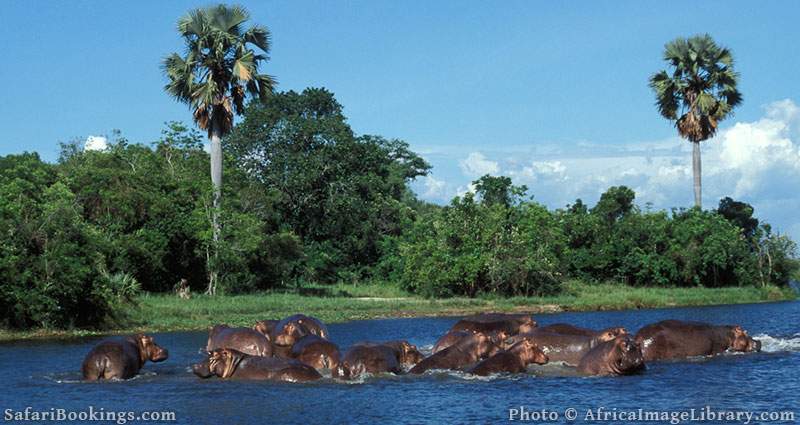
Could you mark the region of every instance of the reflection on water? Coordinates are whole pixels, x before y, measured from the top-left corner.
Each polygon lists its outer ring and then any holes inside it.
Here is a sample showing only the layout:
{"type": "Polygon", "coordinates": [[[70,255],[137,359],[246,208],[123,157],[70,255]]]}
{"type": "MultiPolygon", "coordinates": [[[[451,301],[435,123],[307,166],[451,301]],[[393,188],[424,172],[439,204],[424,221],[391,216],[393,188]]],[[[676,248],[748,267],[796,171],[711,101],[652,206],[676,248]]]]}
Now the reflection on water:
{"type": "MultiPolygon", "coordinates": [[[[80,381],[80,363],[97,338],[74,341],[30,341],[0,345],[0,368],[6,388],[0,397],[1,408],[21,410],[28,406],[42,410],[57,408],[79,411],[91,406],[107,410],[142,411],[175,411],[178,423],[192,424],[333,423],[481,423],[506,421],[509,408],[547,409],[561,411],[569,407],[584,409],[600,406],[622,409],[674,410],[710,406],[716,409],[753,410],[798,410],[800,363],[800,302],[782,303],[612,312],[564,313],[535,316],[541,325],[560,322],[599,328],[620,324],[633,331],[646,324],[665,319],[698,320],[722,324],[739,323],[763,343],[763,353],[723,356],[650,364],[643,375],[613,378],[585,378],[577,376],[573,368],[555,364],[529,367],[529,374],[477,377],[459,372],[431,371],[420,376],[367,376],[347,384],[329,378],[305,384],[203,380],[194,377],[187,366],[200,358],[207,337],[202,331],[155,334],[157,342],[170,350],[170,359],[160,364],[146,364],[141,375],[128,381],[104,383],[84,383],[80,381]]],[[[362,321],[330,325],[331,336],[344,349],[357,341],[406,339],[429,352],[435,340],[459,318],[423,318],[362,321]]]]}

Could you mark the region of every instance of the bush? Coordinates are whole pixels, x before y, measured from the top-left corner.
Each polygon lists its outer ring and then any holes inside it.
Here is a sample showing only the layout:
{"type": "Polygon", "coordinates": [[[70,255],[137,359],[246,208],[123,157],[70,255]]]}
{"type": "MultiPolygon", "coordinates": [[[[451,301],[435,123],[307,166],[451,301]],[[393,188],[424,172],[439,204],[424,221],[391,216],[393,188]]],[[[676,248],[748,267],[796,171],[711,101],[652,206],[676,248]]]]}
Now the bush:
{"type": "Polygon", "coordinates": [[[559,290],[559,255],[563,247],[564,239],[552,215],[543,206],[533,203],[510,205],[495,201],[504,197],[494,196],[479,204],[471,193],[462,198],[457,198],[439,214],[417,224],[408,239],[401,244],[400,253],[404,260],[402,283],[406,289],[430,297],[437,297],[458,295],[475,296],[482,294],[521,295],[540,295],[551,294],[559,290]]]}
{"type": "MultiPolygon", "coordinates": [[[[33,178],[0,169],[0,231],[4,236],[0,252],[0,318],[5,326],[24,328],[33,326],[63,328],[74,327],[96,327],[107,323],[117,315],[122,304],[129,302],[138,289],[138,283],[122,275],[108,274],[106,261],[111,242],[101,230],[83,220],[80,205],[66,186],[58,182],[49,185],[48,179],[33,178]]],[[[8,161],[28,162],[28,166],[45,171],[49,165],[31,163],[30,157],[4,157],[8,161]]]]}

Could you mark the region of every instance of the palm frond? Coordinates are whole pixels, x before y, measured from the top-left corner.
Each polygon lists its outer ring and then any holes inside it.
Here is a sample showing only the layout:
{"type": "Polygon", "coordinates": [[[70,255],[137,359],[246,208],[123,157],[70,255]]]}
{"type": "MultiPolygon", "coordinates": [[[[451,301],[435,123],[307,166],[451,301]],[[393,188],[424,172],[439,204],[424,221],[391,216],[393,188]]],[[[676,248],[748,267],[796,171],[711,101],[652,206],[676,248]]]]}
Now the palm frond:
{"type": "Polygon", "coordinates": [[[719,121],[727,117],[743,99],[737,88],[739,76],[734,70],[733,56],[729,49],[718,46],[710,35],[704,34],[686,38],[678,38],[667,43],[664,49],[663,58],[671,70],[662,70],[651,76],[649,84],[655,95],[657,107],[662,116],[675,122],[681,136],[695,142],[706,140],[715,134],[719,121]]]}
{"type": "Polygon", "coordinates": [[[232,129],[234,115],[243,113],[247,97],[256,98],[262,102],[266,100],[276,84],[272,77],[258,73],[259,62],[267,60],[270,45],[269,32],[265,27],[256,25],[244,30],[243,26],[250,16],[246,10],[239,6],[218,5],[206,8],[191,10],[178,20],[177,27],[185,42],[186,52],[184,56],[174,53],[167,56],[162,62],[162,70],[168,81],[164,88],[167,93],[192,107],[194,120],[200,128],[212,132],[212,124],[223,135],[232,129]],[[263,53],[256,53],[251,46],[259,48],[263,53]]]}

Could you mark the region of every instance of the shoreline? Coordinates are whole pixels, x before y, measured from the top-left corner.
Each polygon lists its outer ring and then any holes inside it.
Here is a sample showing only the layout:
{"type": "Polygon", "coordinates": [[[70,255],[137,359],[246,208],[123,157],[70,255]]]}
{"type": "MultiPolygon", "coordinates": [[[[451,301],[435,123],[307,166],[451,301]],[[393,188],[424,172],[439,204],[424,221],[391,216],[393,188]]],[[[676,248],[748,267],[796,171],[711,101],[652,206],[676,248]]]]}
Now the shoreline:
{"type": "Polygon", "coordinates": [[[95,330],[74,329],[70,330],[46,329],[20,330],[0,329],[0,343],[53,339],[58,340],[71,340],[89,337],[138,333],[201,331],[215,323],[227,323],[234,326],[250,326],[257,320],[282,317],[299,312],[315,316],[328,323],[338,323],[356,320],[429,317],[453,317],[489,311],[541,314],[565,312],[614,311],[662,308],[710,306],[792,301],[798,299],[798,295],[792,287],[676,288],[640,288],[614,284],[589,284],[573,281],[566,283],[563,294],[546,297],[501,297],[427,299],[375,286],[351,286],[342,284],[323,288],[329,291],[314,295],[298,293],[277,292],[243,295],[195,296],[188,300],[182,300],[171,294],[143,294],[138,299],[138,306],[130,308],[126,311],[127,320],[135,324],[128,326],[118,326],[95,330]]]}

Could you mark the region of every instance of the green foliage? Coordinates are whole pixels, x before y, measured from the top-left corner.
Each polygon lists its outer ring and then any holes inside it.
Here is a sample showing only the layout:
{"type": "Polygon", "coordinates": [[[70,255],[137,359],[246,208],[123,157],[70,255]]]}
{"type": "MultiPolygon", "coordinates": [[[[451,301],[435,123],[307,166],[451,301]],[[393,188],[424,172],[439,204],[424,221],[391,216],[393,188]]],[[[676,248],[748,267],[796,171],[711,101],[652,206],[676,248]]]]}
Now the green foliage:
{"type": "Polygon", "coordinates": [[[249,14],[243,7],[221,4],[191,11],[179,19],[177,27],[186,47],[185,57],[173,52],[163,60],[163,72],[170,81],[164,88],[171,96],[192,107],[194,119],[200,128],[208,131],[210,137],[214,131],[222,135],[226,134],[233,128],[233,115],[243,113],[246,98],[251,97],[265,102],[275,84],[272,76],[257,73],[260,63],[267,60],[270,48],[269,31],[264,27],[256,25],[246,29],[242,26],[249,18],[249,14]]]}
{"type": "Polygon", "coordinates": [[[656,106],[663,117],[675,122],[681,136],[694,143],[709,139],[715,134],[719,122],[728,117],[735,107],[741,103],[743,97],[737,88],[739,76],[734,69],[733,57],[729,49],[717,45],[710,35],[706,34],[685,38],[678,38],[666,44],[663,57],[669,68],[653,74],[650,79],[650,85],[656,96],[656,106]]]}
{"type": "MultiPolygon", "coordinates": [[[[559,288],[559,257],[566,242],[552,214],[542,206],[533,202],[509,205],[495,200],[510,199],[515,189],[511,184],[505,186],[507,193],[496,193],[490,197],[493,201],[477,203],[472,193],[456,199],[439,213],[429,216],[429,220],[419,221],[399,249],[404,262],[402,282],[406,289],[431,297],[462,295],[473,297],[482,294],[521,295],[543,295],[555,293],[559,288]]],[[[476,183],[498,182],[485,177],[476,183]]]]}
{"type": "Polygon", "coordinates": [[[641,211],[635,204],[635,192],[623,186],[609,188],[592,208],[579,200],[567,208],[552,211],[526,197],[527,187],[513,185],[511,178],[486,175],[473,182],[477,193],[455,198],[446,208],[418,200],[408,187],[409,181],[428,172],[430,166],[403,141],[353,133],[333,95],[323,89],[307,89],[303,93],[287,92],[274,95],[269,105],[250,104],[243,120],[226,140],[224,203],[215,215],[208,163],[201,136],[180,123],[168,123],[161,139],[150,146],[130,143],[116,132],[105,151],[86,151],[77,143],[65,144],[57,164],[44,164],[36,154],[9,155],[0,159],[0,324],[13,327],[97,327],[115,320],[140,290],[168,293],[184,278],[192,289],[204,288],[213,272],[222,291],[231,294],[281,290],[326,292],[325,288],[355,288],[384,281],[403,287],[394,289],[428,297],[569,296],[571,278],[593,283],[587,290],[602,292],[601,282],[611,281],[639,288],[642,296],[663,287],[709,288],[755,285],[764,297],[772,296],[774,285],[786,285],[797,270],[797,244],[756,219],[751,205],[726,197],[716,210],[641,211]],[[214,219],[219,223],[219,241],[215,240],[214,219]]]}
{"type": "Polygon", "coordinates": [[[332,282],[345,277],[364,277],[363,269],[381,261],[381,242],[387,237],[399,235],[411,211],[407,204],[409,180],[426,174],[430,166],[420,157],[409,150],[407,143],[375,136],[356,136],[347,123],[340,105],[331,93],[323,89],[307,89],[300,93],[291,91],[274,95],[267,105],[253,104],[247,109],[244,119],[225,141],[225,148],[235,161],[236,167],[247,172],[256,186],[273,197],[277,223],[296,234],[302,243],[306,256],[302,277],[311,281],[332,282]]]}
{"type": "Polygon", "coordinates": [[[475,192],[481,203],[488,206],[499,205],[508,207],[519,202],[527,191],[527,186],[513,186],[511,178],[504,176],[493,176],[486,174],[474,182],[475,188],[475,192]]]}
{"type": "MultiPolygon", "coordinates": [[[[771,234],[768,227],[760,226],[752,238],[747,238],[744,230],[717,211],[692,210],[643,212],[634,205],[635,193],[625,186],[609,188],[591,210],[580,199],[565,209],[552,212],[531,201],[502,202],[513,199],[518,190],[508,180],[484,176],[474,184],[482,183],[479,203],[473,194],[458,198],[440,212],[421,217],[401,239],[393,261],[402,264],[401,281],[407,290],[429,296],[476,296],[481,294],[530,295],[550,294],[558,290],[562,276],[570,276],[593,282],[616,281],[643,287],[659,286],[704,287],[787,284],[797,247],[785,236],[771,234]],[[505,189],[486,197],[486,187],[505,189]]],[[[733,200],[723,200],[722,204],[741,211],[733,200]]],[[[752,209],[744,208],[747,218],[744,223],[752,223],[752,209]]]]}
{"type": "Polygon", "coordinates": [[[759,221],[753,217],[754,209],[750,204],[743,202],[736,201],[729,197],[726,197],[720,200],[717,212],[733,224],[740,228],[744,236],[749,239],[753,237],[758,229],[759,221]]]}
{"type": "Polygon", "coordinates": [[[63,328],[98,325],[112,319],[121,304],[129,302],[138,290],[138,285],[128,279],[110,279],[106,272],[106,263],[112,251],[110,242],[102,231],[82,218],[82,207],[72,192],[61,182],[52,182],[55,175],[53,166],[41,162],[34,153],[3,157],[0,161],[0,230],[4,234],[0,247],[0,319],[6,326],[19,327],[33,326],[63,328]]]}

